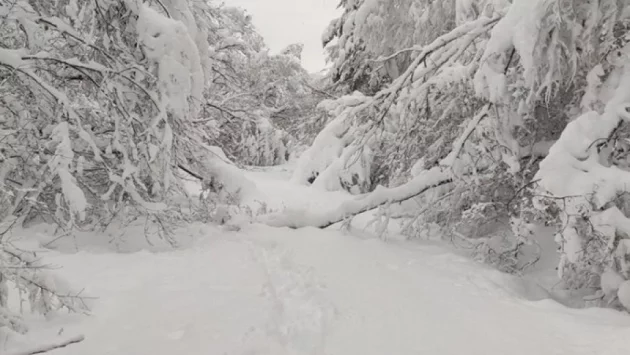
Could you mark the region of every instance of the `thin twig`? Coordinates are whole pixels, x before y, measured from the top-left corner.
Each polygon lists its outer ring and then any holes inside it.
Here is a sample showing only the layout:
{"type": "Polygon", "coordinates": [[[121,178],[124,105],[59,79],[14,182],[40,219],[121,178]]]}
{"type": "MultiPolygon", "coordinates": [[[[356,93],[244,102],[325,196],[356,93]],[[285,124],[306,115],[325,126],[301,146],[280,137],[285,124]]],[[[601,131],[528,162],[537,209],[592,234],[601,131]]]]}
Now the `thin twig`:
{"type": "Polygon", "coordinates": [[[10,353],[7,355],[31,355],[40,354],[52,351],[58,349],[66,347],[70,345],[75,344],[81,342],[86,339],[84,335],[79,335],[72,338],[66,340],[62,342],[55,344],[43,345],[31,350],[21,351],[10,353]]]}

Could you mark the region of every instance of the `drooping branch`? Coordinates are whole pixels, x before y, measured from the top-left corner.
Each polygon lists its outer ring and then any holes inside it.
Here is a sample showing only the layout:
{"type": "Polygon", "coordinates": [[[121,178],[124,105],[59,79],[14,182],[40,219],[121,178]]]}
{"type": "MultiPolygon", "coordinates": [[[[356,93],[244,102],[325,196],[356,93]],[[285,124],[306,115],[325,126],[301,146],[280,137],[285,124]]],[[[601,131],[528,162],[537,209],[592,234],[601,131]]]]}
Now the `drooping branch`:
{"type": "MultiPolygon", "coordinates": [[[[300,213],[293,211],[268,216],[265,221],[268,225],[279,227],[287,226],[291,228],[313,227],[325,228],[349,218],[374,209],[383,205],[400,203],[416,197],[433,188],[450,183],[456,178],[453,167],[462,160],[461,153],[466,143],[481,122],[487,115],[492,104],[488,104],[479,111],[476,116],[471,118],[466,127],[452,145],[450,153],[436,166],[421,173],[406,184],[393,188],[378,187],[375,191],[357,197],[341,204],[338,208],[323,212],[308,212],[300,213]]],[[[467,175],[471,172],[466,170],[462,175],[467,175]]]]}
{"type": "Polygon", "coordinates": [[[393,188],[378,187],[374,192],[367,194],[358,196],[351,200],[343,202],[338,208],[322,212],[306,213],[301,214],[296,212],[284,213],[269,215],[264,222],[271,226],[297,228],[309,227],[326,228],[346,219],[377,208],[382,205],[404,202],[418,196],[431,189],[452,182],[452,175],[447,167],[435,167],[418,176],[406,184],[393,188]]]}

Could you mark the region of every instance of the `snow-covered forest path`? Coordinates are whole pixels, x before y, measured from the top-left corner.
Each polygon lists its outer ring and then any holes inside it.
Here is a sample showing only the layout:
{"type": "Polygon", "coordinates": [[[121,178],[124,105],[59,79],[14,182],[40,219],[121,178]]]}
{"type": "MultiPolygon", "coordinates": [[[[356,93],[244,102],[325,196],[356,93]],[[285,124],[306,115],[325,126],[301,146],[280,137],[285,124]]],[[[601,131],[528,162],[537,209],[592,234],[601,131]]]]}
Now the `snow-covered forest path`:
{"type": "MultiPolygon", "coordinates": [[[[628,315],[605,309],[572,310],[549,300],[530,301],[521,297],[524,288],[517,280],[456,255],[439,246],[356,238],[333,230],[304,229],[300,230],[278,229],[257,225],[248,226],[237,232],[197,225],[186,232],[203,237],[191,246],[175,251],[152,253],[146,251],[126,254],[81,252],[71,254],[53,253],[47,257],[48,262],[64,267],[58,272],[73,285],[84,286],[89,294],[99,296],[93,303],[91,316],[62,317],[37,327],[25,338],[13,343],[14,349],[26,348],[35,343],[54,343],[78,334],[86,335],[83,342],[53,351],[52,355],[118,354],[139,355],[299,355],[412,355],[522,355],[580,354],[625,355],[630,352],[630,319],[628,315]]],[[[292,191],[292,204],[315,194],[305,187],[291,186],[281,175],[258,174],[260,187],[277,187],[276,197],[292,191]]],[[[12,354],[13,350],[0,349],[0,354],[12,354]]]]}

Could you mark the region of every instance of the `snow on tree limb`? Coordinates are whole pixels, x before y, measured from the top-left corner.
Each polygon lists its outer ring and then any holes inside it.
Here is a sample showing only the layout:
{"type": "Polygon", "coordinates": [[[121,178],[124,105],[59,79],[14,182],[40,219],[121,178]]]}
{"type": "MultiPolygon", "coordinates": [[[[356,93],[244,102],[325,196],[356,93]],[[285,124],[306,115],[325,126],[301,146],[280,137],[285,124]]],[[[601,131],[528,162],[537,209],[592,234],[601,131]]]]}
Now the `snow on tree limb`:
{"type": "Polygon", "coordinates": [[[290,211],[269,216],[265,219],[265,223],[275,227],[288,226],[292,228],[312,227],[325,228],[351,217],[378,208],[379,206],[404,202],[420,195],[433,188],[453,182],[453,173],[465,174],[471,168],[467,161],[460,165],[460,154],[469,137],[488,113],[489,104],[481,110],[477,115],[470,120],[467,126],[453,145],[452,151],[440,162],[439,166],[421,172],[410,181],[400,186],[392,188],[386,188],[379,185],[373,192],[358,196],[351,200],[344,202],[336,208],[326,211],[290,211]]]}
{"type": "Polygon", "coordinates": [[[393,188],[386,188],[381,186],[371,193],[358,196],[352,200],[346,201],[336,208],[324,211],[288,211],[283,213],[273,214],[265,217],[262,221],[270,226],[279,227],[301,228],[306,227],[326,228],[345,219],[374,209],[382,205],[406,201],[419,195],[432,188],[452,182],[451,174],[444,168],[440,167],[436,167],[421,174],[406,184],[393,188]]]}
{"type": "MultiPolygon", "coordinates": [[[[406,113],[402,108],[408,106],[420,106],[432,88],[445,86],[457,81],[457,75],[467,76],[471,73],[455,73],[446,69],[458,61],[466,51],[479,37],[486,33],[499,21],[500,17],[483,17],[463,24],[436,38],[426,45],[413,47],[415,57],[400,75],[394,79],[392,83],[383,88],[372,96],[364,96],[355,93],[340,98],[329,104],[321,105],[342,108],[329,110],[336,117],[328,124],[332,125],[323,130],[315,141],[312,149],[300,158],[299,167],[293,179],[304,183],[315,173],[321,174],[315,178],[315,185],[328,186],[333,189],[340,188],[337,179],[332,184],[328,181],[321,183],[317,180],[326,179],[330,174],[326,170],[335,165],[345,166],[349,170],[356,170],[357,155],[346,152],[348,144],[353,141],[355,146],[367,146],[382,130],[384,126],[402,124],[406,113]],[[330,138],[330,130],[336,130],[337,125],[345,128],[343,133],[339,133],[330,138]],[[343,142],[344,149],[340,150],[331,141],[343,142]],[[324,155],[335,152],[333,157],[324,155]],[[341,161],[345,158],[350,158],[350,161],[341,161]],[[442,70],[447,72],[440,76],[442,70]],[[305,170],[303,166],[311,166],[305,170]]],[[[366,174],[359,174],[362,185],[370,185],[366,174]]],[[[473,68],[465,68],[461,72],[472,72],[473,68]]],[[[352,181],[351,177],[342,179],[352,181]]],[[[347,175],[356,175],[353,171],[347,175]]],[[[370,159],[364,159],[366,163],[370,159]]]]}
{"type": "Polygon", "coordinates": [[[495,24],[501,20],[501,17],[488,18],[486,17],[482,17],[473,21],[467,22],[459,26],[447,33],[439,37],[429,44],[424,46],[415,46],[408,48],[402,49],[388,56],[375,59],[376,62],[383,62],[391,59],[403,53],[413,51],[422,53],[419,56],[421,61],[436,50],[445,46],[452,42],[457,40],[462,37],[467,36],[475,36],[486,32],[495,24]]]}

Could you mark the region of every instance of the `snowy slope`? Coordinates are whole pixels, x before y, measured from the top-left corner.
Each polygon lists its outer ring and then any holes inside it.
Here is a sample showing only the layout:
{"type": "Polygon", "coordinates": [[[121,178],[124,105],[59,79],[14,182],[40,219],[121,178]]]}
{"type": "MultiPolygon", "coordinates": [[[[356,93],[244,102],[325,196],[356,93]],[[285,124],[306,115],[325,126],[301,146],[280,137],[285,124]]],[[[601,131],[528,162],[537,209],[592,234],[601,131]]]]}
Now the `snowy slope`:
{"type": "MultiPolygon", "coordinates": [[[[619,355],[630,353],[630,316],[606,309],[574,310],[544,299],[544,292],[434,245],[383,241],[344,235],[337,231],[309,229],[291,230],[252,225],[238,232],[229,232],[213,227],[193,225],[184,233],[198,236],[197,241],[181,250],[158,253],[140,252],[125,254],[79,252],[74,254],[48,253],[46,261],[64,267],[57,271],[72,284],[85,286],[87,294],[99,296],[93,303],[91,316],[58,317],[47,322],[36,323],[26,337],[11,336],[8,348],[0,349],[0,354],[16,354],[37,344],[56,343],[80,334],[86,335],[83,342],[53,351],[52,355],[148,354],[153,355],[242,355],[383,355],[387,354],[468,355],[580,355],[584,354],[619,355]]],[[[273,174],[253,173],[249,175],[278,205],[288,192],[287,204],[294,205],[313,194],[308,187],[288,185],[280,171],[273,174]]],[[[323,194],[315,204],[324,203],[327,195],[332,205],[344,196],[323,194]]]]}

